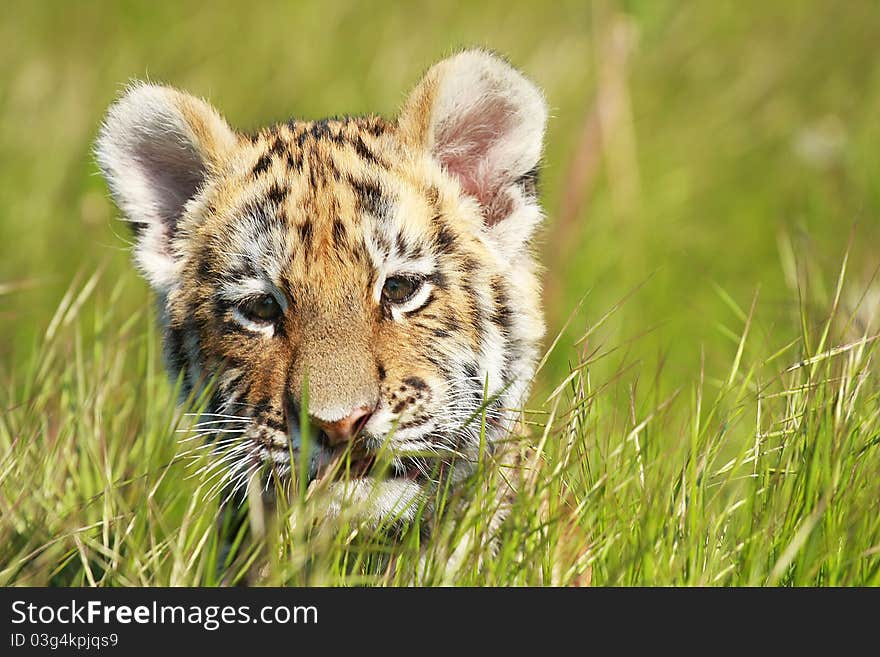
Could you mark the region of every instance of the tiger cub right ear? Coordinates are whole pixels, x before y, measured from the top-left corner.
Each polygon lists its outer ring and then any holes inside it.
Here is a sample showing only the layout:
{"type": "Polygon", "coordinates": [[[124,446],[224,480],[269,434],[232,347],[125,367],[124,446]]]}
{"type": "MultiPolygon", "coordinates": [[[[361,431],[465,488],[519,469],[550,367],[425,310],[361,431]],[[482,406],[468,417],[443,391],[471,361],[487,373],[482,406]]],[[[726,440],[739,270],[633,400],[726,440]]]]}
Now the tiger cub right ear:
{"type": "Polygon", "coordinates": [[[407,98],[398,120],[399,131],[409,147],[427,151],[458,184],[463,192],[478,202],[486,228],[506,247],[514,251],[528,239],[541,216],[530,182],[534,177],[541,156],[548,111],[544,97],[538,87],[501,58],[482,50],[468,50],[441,61],[430,69],[407,98]]]}
{"type": "Polygon", "coordinates": [[[223,119],[209,104],[186,93],[164,86],[136,83],[127,90],[121,98],[110,107],[100,130],[95,149],[97,161],[115,201],[134,228],[136,236],[135,261],[153,287],[166,292],[177,280],[177,267],[172,242],[187,203],[196,196],[207,178],[227,157],[237,142],[237,136],[223,119]]]}

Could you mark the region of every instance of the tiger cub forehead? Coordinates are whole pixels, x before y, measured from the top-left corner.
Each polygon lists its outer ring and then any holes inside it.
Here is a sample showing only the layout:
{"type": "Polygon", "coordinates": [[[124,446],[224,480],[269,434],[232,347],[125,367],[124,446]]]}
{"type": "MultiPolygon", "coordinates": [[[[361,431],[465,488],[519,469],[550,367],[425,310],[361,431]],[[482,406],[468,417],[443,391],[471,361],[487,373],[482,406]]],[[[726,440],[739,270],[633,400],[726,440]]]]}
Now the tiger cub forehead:
{"type": "Polygon", "coordinates": [[[189,273],[203,279],[227,278],[238,282],[245,293],[250,280],[266,276],[294,298],[309,292],[309,282],[320,282],[320,296],[325,297],[345,273],[350,287],[358,287],[370,270],[381,274],[391,272],[440,277],[438,260],[446,258],[468,267],[465,257],[491,257],[477,238],[481,221],[478,208],[467,209],[430,160],[408,156],[397,139],[394,124],[378,117],[348,117],[310,122],[297,120],[273,126],[241,140],[239,148],[202,196],[200,212],[191,212],[181,227],[180,237],[193,262],[189,273]]]}

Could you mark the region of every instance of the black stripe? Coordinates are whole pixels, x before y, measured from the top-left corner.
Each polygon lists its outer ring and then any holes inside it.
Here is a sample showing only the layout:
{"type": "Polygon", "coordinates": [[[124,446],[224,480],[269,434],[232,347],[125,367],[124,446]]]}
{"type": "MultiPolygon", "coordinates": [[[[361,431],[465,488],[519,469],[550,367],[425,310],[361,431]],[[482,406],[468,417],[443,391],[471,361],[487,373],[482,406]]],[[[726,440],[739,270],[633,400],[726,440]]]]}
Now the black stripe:
{"type": "Polygon", "coordinates": [[[287,148],[285,143],[280,136],[276,136],[275,140],[272,147],[271,146],[270,152],[276,155],[281,155],[287,148]]]}
{"type": "Polygon", "coordinates": [[[200,253],[197,264],[197,274],[200,280],[206,281],[212,278],[213,269],[212,265],[213,259],[208,249],[204,249],[200,253]]]}
{"type": "Polygon", "coordinates": [[[264,154],[257,162],[253,168],[252,172],[254,176],[258,176],[268,170],[271,163],[271,158],[269,154],[264,154]]]}
{"type": "Polygon", "coordinates": [[[425,277],[425,280],[429,282],[437,288],[444,291],[447,287],[447,282],[446,277],[441,271],[436,271],[425,277]]]}
{"type": "Polygon", "coordinates": [[[294,152],[288,152],[286,161],[289,168],[298,172],[302,172],[303,162],[303,155],[301,150],[294,152]]]}
{"type": "Polygon", "coordinates": [[[173,326],[167,326],[165,333],[164,348],[166,365],[170,373],[175,377],[185,370],[188,364],[185,350],[183,346],[184,332],[181,327],[173,326]]]}
{"type": "Polygon", "coordinates": [[[467,256],[463,258],[459,267],[460,271],[466,274],[471,274],[475,272],[479,267],[479,262],[474,258],[470,256],[467,256]]]}
{"type": "Polygon", "coordinates": [[[368,147],[361,136],[358,134],[353,143],[355,151],[360,158],[371,164],[388,168],[368,147]]]}
{"type": "Polygon", "coordinates": [[[423,379],[419,377],[412,376],[404,379],[403,382],[413,388],[420,391],[427,389],[428,385],[423,379]]]}
{"type": "Polygon", "coordinates": [[[271,411],[271,398],[263,398],[251,407],[251,417],[258,418],[266,417],[271,411]]]}
{"type": "Polygon", "coordinates": [[[370,116],[366,117],[361,117],[352,120],[357,127],[365,131],[375,137],[381,136],[388,130],[389,126],[388,122],[383,118],[376,116],[370,116]]]}
{"type": "Polygon", "coordinates": [[[268,416],[259,420],[264,424],[264,425],[276,430],[282,432],[286,434],[288,430],[283,419],[277,419],[277,409],[272,409],[275,411],[273,416],[268,416]]]}
{"type": "Polygon", "coordinates": [[[521,187],[525,195],[528,197],[534,198],[538,196],[539,190],[539,176],[537,167],[535,167],[517,179],[516,183],[521,187]]]}
{"type": "Polygon", "coordinates": [[[493,278],[491,286],[495,308],[490,320],[500,329],[504,337],[509,337],[512,327],[514,317],[503,282],[497,278],[493,278]]]}
{"type": "Polygon", "coordinates": [[[225,282],[237,282],[247,278],[258,278],[260,273],[254,263],[247,259],[240,261],[234,266],[222,273],[220,279],[225,282]]]}
{"type": "Polygon", "coordinates": [[[442,223],[441,223],[437,232],[435,235],[435,244],[442,254],[450,254],[455,251],[457,243],[457,238],[454,232],[449,227],[442,223]]]}
{"type": "Polygon", "coordinates": [[[287,187],[282,187],[276,183],[273,184],[266,193],[266,200],[276,205],[281,205],[287,197],[289,190],[287,187]]]}
{"type": "Polygon", "coordinates": [[[323,119],[313,122],[309,129],[309,133],[315,140],[319,140],[323,138],[332,138],[330,127],[330,119],[323,119]]]}
{"type": "Polygon", "coordinates": [[[312,236],[312,223],[308,220],[306,220],[296,228],[298,228],[299,235],[303,245],[304,250],[307,251],[311,248],[312,236]]]}
{"type": "Polygon", "coordinates": [[[484,317],[484,313],[478,296],[474,287],[470,282],[463,283],[463,288],[468,298],[469,303],[468,310],[470,317],[470,322],[477,335],[477,343],[481,348],[484,340],[484,329],[483,325],[484,317]]]}
{"type": "Polygon", "coordinates": [[[336,218],[333,221],[332,233],[335,246],[340,250],[346,243],[346,230],[343,223],[340,219],[336,218]]]}
{"type": "Polygon", "coordinates": [[[358,207],[359,211],[370,214],[378,218],[382,218],[385,216],[388,204],[384,197],[381,189],[378,184],[373,181],[365,179],[359,179],[349,176],[348,181],[354,190],[357,197],[358,207]]]}

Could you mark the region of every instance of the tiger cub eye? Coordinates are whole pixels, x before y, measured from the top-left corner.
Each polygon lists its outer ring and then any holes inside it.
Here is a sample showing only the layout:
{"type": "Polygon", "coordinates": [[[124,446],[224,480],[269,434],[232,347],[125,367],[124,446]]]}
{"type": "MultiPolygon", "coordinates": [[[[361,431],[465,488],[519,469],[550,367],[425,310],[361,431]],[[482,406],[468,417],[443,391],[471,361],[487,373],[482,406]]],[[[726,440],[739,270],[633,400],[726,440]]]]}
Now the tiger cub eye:
{"type": "Polygon", "coordinates": [[[261,322],[271,322],[277,320],[281,315],[281,307],[272,295],[266,294],[255,298],[245,303],[240,310],[251,320],[261,322]]]}
{"type": "Polygon", "coordinates": [[[398,304],[402,303],[410,299],[420,287],[420,282],[411,278],[399,276],[394,276],[386,279],[383,287],[382,294],[383,298],[389,303],[398,304]]]}

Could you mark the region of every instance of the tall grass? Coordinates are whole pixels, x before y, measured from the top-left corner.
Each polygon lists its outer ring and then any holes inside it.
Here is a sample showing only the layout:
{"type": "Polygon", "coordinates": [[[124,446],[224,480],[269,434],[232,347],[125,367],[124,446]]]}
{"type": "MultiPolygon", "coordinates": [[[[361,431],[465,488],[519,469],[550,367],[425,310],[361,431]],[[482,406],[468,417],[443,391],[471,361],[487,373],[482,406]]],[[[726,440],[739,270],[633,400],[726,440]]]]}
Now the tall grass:
{"type": "Polygon", "coordinates": [[[226,560],[225,583],[246,577],[267,584],[330,585],[454,584],[459,585],[611,584],[748,585],[860,585],[880,583],[880,389],[874,369],[876,322],[862,289],[848,307],[845,264],[822,316],[800,303],[801,334],[772,349],[753,348],[759,303],[741,307],[719,289],[730,309],[737,346],[723,371],[703,369],[671,391],[658,389],[660,360],[651,369],[621,353],[627,346],[602,343],[602,317],[573,340],[562,338],[551,346],[570,357],[570,373],[523,411],[522,434],[531,446],[519,478],[520,490],[505,524],[489,523],[499,484],[512,473],[486,459],[483,475],[446,501],[447,512],[431,522],[432,536],[412,529],[391,537],[349,516],[332,523],[318,523],[319,503],[282,505],[265,541],[240,540],[226,556],[216,530],[217,497],[205,494],[210,482],[197,473],[207,455],[188,465],[178,431],[193,424],[158,365],[157,337],[146,317],[118,318],[112,307],[125,285],[117,283],[105,301],[86,298],[102,285],[97,274],[70,287],[30,361],[3,377],[0,426],[0,584],[153,585],[210,585],[220,583],[221,561],[226,560]],[[610,375],[596,376],[597,363],[617,358],[610,375]]]}

